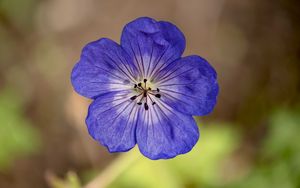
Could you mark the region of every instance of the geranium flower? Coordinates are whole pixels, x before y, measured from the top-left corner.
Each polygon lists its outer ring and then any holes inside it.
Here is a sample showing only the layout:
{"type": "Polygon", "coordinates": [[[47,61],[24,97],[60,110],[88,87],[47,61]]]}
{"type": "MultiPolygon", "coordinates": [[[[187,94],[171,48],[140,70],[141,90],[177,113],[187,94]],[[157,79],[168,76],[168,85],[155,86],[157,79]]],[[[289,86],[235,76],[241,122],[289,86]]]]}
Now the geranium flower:
{"type": "Polygon", "coordinates": [[[201,116],[210,113],[215,106],[218,93],[218,87],[216,73],[212,66],[204,59],[196,55],[184,57],[180,57],[185,49],[185,38],[181,31],[173,24],[163,21],[156,21],[152,18],[142,17],[127,24],[123,29],[120,45],[110,39],[102,38],[88,44],[84,47],[79,61],[73,69],[71,79],[74,89],[81,95],[94,100],[89,107],[86,123],[90,135],[104,146],[111,152],[122,152],[130,150],[137,144],[141,153],[151,159],[165,159],[189,152],[199,139],[199,131],[197,125],[192,116],[201,116]]]}

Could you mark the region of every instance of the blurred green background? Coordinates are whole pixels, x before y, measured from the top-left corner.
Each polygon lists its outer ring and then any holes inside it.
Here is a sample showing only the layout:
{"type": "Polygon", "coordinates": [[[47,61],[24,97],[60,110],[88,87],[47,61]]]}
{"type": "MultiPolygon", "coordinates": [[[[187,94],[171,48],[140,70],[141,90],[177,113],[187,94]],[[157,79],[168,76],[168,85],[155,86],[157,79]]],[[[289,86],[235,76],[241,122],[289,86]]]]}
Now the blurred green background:
{"type": "Polygon", "coordinates": [[[185,0],[109,0],[0,0],[0,188],[104,188],[263,188],[269,187],[280,188],[300,188],[300,20],[299,1],[295,0],[185,0]],[[205,117],[195,117],[201,130],[201,137],[198,143],[190,153],[168,160],[152,161],[141,156],[137,149],[121,154],[110,154],[88,136],[84,121],[90,101],[73,92],[70,82],[70,73],[73,66],[79,58],[82,47],[87,43],[105,36],[119,42],[122,27],[128,22],[140,16],[149,16],[159,20],[167,20],[173,22],[184,32],[187,42],[185,55],[198,54],[206,58],[217,69],[220,86],[220,93],[217,106],[213,113],[205,117]]]}

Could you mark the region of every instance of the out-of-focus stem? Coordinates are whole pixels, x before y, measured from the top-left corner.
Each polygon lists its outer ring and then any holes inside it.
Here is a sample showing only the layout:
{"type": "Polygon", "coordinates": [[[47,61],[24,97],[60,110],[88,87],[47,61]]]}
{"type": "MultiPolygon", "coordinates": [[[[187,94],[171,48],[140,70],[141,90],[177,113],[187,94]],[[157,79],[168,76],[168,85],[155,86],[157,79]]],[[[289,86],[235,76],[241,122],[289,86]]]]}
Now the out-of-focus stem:
{"type": "Polygon", "coordinates": [[[137,161],[140,155],[136,152],[135,151],[131,151],[129,152],[121,154],[121,155],[116,159],[103,171],[96,177],[85,186],[84,188],[105,188],[112,182],[123,172],[132,164],[136,161],[137,161]]]}

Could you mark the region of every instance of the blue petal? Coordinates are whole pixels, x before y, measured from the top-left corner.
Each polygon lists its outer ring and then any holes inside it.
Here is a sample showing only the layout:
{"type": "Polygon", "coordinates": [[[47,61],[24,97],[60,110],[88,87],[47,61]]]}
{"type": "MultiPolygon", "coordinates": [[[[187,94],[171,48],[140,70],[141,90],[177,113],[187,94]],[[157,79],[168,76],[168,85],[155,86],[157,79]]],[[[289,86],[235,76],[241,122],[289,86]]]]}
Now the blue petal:
{"type": "Polygon", "coordinates": [[[110,152],[118,152],[127,151],[134,147],[136,143],[136,138],[135,133],[138,122],[138,109],[136,103],[129,99],[131,94],[130,92],[119,92],[106,94],[100,96],[90,105],[86,122],[88,129],[89,133],[92,137],[103,145],[107,147],[110,152]]]}
{"type": "Polygon", "coordinates": [[[124,27],[121,38],[121,45],[127,52],[131,57],[134,62],[140,73],[140,78],[150,78],[159,70],[166,66],[170,63],[176,59],[180,58],[185,48],[185,40],[184,36],[180,30],[174,25],[168,22],[162,21],[157,22],[153,19],[145,17],[141,17],[129,23],[124,27]]]}
{"type": "Polygon", "coordinates": [[[72,72],[71,79],[74,89],[80,94],[86,97],[91,98],[95,98],[99,95],[109,92],[114,91],[121,91],[126,90],[132,86],[135,78],[137,74],[136,69],[133,64],[128,55],[118,44],[111,40],[103,38],[99,40],[92,42],[88,44],[83,48],[80,60],[74,67],[72,72]]]}
{"type": "Polygon", "coordinates": [[[159,159],[165,159],[172,158],[180,154],[186,153],[190,151],[199,139],[199,131],[195,121],[192,116],[183,114],[176,111],[172,109],[166,105],[161,103],[157,103],[157,105],[150,106],[148,111],[141,108],[141,112],[139,118],[139,124],[136,131],[137,143],[142,154],[149,158],[154,160],[159,159]]]}
{"type": "Polygon", "coordinates": [[[219,90],[216,73],[212,66],[208,62],[202,58],[198,56],[188,56],[174,62],[169,66],[157,74],[157,79],[159,80],[157,84],[161,92],[161,100],[175,109],[183,113],[193,115],[205,115],[211,112],[216,104],[216,100],[219,90]]]}

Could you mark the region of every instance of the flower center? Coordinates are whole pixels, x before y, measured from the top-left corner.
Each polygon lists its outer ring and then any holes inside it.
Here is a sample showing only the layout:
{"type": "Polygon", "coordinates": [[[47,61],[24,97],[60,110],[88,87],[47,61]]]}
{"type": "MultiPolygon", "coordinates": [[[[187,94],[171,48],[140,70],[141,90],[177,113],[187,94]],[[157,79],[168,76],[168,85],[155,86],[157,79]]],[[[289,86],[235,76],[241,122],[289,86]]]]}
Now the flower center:
{"type": "Polygon", "coordinates": [[[147,83],[148,80],[146,79],[144,79],[143,82],[144,83],[140,82],[136,84],[134,84],[134,88],[138,93],[138,95],[135,95],[130,98],[132,100],[140,99],[138,100],[140,101],[136,103],[139,105],[142,105],[144,102],[144,106],[145,110],[147,110],[149,109],[148,102],[148,97],[151,102],[152,105],[155,105],[156,103],[153,99],[152,97],[161,98],[161,94],[158,92],[160,92],[159,88],[154,89],[150,88],[154,85],[149,82],[147,83]]]}

